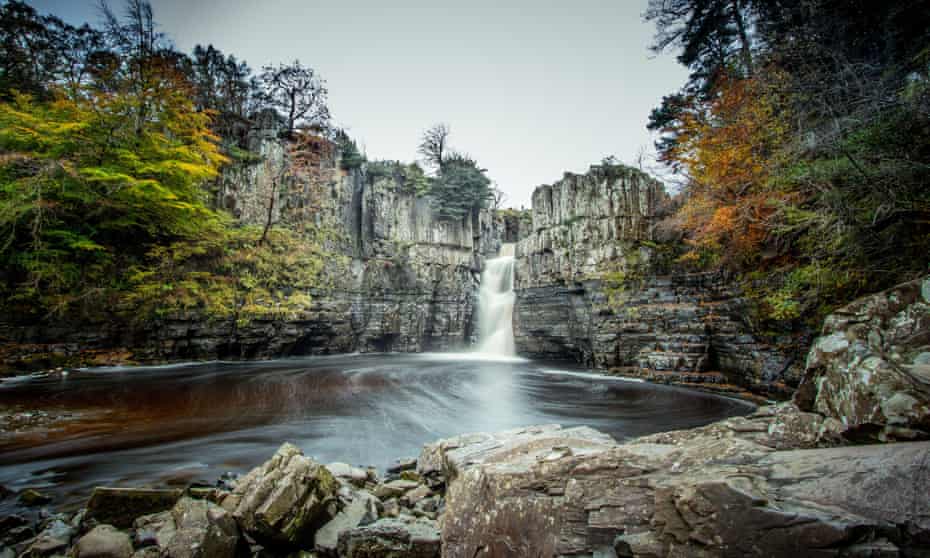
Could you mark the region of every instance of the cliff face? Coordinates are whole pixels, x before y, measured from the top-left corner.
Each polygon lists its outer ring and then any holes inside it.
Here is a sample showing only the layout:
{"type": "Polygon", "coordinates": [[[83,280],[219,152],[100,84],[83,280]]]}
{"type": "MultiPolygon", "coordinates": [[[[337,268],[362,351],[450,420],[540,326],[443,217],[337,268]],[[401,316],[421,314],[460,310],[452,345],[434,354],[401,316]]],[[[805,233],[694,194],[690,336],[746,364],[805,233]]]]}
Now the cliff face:
{"type": "Polygon", "coordinates": [[[419,196],[406,186],[401,172],[369,173],[365,166],[345,172],[335,160],[324,161],[312,184],[298,176],[275,188],[274,181],[288,161],[280,141],[266,135],[254,140],[250,150],[265,155],[264,161],[232,167],[220,181],[217,200],[245,223],[262,224],[267,220],[270,195],[275,192],[271,222],[297,228],[310,224],[330,232],[329,247],[337,257],[326,270],[333,287],[313,294],[313,303],[302,318],[288,323],[265,324],[257,335],[245,335],[255,341],[232,346],[232,356],[252,357],[255,352],[247,347],[257,345],[260,357],[278,354],[312,354],[346,352],[447,350],[462,347],[472,340],[478,276],[483,257],[497,253],[501,240],[500,224],[490,209],[479,213],[477,221],[469,218],[456,221],[440,220],[428,198],[419,196]]]}
{"type": "Polygon", "coordinates": [[[623,167],[593,167],[587,175],[566,175],[561,181],[537,188],[533,195],[532,232],[522,236],[517,246],[517,300],[514,317],[515,340],[519,354],[537,358],[568,359],[661,381],[732,384],[774,394],[785,394],[798,379],[791,359],[757,340],[744,320],[746,304],[735,285],[719,274],[669,273],[659,265],[654,231],[661,205],[668,199],[661,185],[637,170],[623,167]]]}
{"type": "Polygon", "coordinates": [[[326,247],[333,256],[324,273],[329,286],[311,293],[311,302],[290,319],[256,319],[246,324],[206,319],[195,312],[130,326],[109,320],[89,325],[60,322],[24,327],[0,326],[0,337],[18,352],[0,356],[7,363],[33,359],[38,366],[79,362],[103,364],[128,360],[140,362],[197,358],[262,358],[300,354],[323,354],[353,352],[447,350],[463,347],[473,341],[478,277],[483,258],[498,252],[501,241],[501,222],[491,209],[480,213],[477,219],[439,220],[428,198],[420,197],[404,184],[402,173],[371,173],[363,166],[346,172],[332,156],[310,172],[285,172],[293,162],[286,145],[274,131],[260,130],[251,136],[249,150],[256,155],[229,166],[216,183],[215,201],[243,224],[263,226],[269,218],[273,224],[299,230],[313,226],[326,232],[326,247]]]}

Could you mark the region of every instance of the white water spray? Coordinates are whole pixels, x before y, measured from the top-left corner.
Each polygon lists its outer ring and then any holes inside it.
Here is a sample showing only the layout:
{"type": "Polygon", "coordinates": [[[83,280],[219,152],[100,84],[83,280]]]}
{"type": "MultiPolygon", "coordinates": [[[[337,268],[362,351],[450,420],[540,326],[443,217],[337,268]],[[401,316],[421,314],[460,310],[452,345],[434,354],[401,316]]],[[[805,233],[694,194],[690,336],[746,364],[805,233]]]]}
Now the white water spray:
{"type": "Polygon", "coordinates": [[[487,261],[481,279],[479,291],[478,320],[479,346],[478,352],[489,355],[508,356],[515,356],[515,349],[512,322],[512,315],[515,298],[513,289],[514,273],[514,244],[506,243],[502,245],[499,257],[487,261]]]}

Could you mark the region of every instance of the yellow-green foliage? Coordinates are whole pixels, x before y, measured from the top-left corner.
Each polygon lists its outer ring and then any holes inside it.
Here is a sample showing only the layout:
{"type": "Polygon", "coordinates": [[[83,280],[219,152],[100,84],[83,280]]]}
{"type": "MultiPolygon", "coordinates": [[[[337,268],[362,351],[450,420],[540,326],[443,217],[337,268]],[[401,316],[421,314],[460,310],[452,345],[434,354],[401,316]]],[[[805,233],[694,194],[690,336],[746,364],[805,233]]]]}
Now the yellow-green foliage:
{"type": "Polygon", "coordinates": [[[138,318],[176,316],[193,313],[217,320],[234,319],[240,325],[259,319],[292,319],[309,310],[312,290],[329,286],[322,276],[323,268],[332,257],[321,249],[322,242],[318,239],[283,228],[274,228],[269,231],[264,243],[259,243],[262,233],[261,227],[246,227],[220,230],[192,242],[178,242],[153,248],[145,265],[137,266],[130,271],[128,288],[122,301],[138,318]]]}

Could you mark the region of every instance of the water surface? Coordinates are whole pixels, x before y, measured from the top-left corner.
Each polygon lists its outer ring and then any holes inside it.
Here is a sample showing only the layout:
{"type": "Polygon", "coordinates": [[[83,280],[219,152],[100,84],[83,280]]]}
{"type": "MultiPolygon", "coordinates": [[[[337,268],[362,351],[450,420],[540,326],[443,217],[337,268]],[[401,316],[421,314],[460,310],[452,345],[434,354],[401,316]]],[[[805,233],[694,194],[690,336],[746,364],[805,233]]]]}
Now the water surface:
{"type": "Polygon", "coordinates": [[[534,424],[589,425],[620,440],[655,432],[692,427],[752,410],[749,404],[700,392],[594,375],[572,367],[514,359],[485,360],[466,354],[368,354],[239,363],[220,362],[156,367],[101,368],[69,373],[68,377],[21,378],[0,382],[0,408],[43,409],[53,415],[69,414],[69,419],[52,423],[47,429],[0,433],[0,483],[10,488],[40,487],[56,495],[58,504],[81,502],[95,485],[154,486],[200,481],[213,482],[225,471],[243,472],[267,459],[282,442],[290,441],[321,462],[340,461],[383,468],[399,457],[416,456],[424,443],[465,432],[498,430],[534,424]]]}

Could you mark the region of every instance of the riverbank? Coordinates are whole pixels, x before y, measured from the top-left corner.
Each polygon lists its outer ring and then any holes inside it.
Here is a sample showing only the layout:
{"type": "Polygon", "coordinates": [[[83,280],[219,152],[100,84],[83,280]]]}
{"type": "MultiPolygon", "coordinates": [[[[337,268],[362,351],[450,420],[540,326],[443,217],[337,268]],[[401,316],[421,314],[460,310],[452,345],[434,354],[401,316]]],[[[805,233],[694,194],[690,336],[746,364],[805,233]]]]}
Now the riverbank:
{"type": "Polygon", "coordinates": [[[180,489],[99,488],[76,514],[58,514],[37,510],[49,503],[40,492],[18,495],[32,503],[33,513],[8,515],[2,521],[3,555],[40,557],[67,554],[76,558],[291,556],[297,554],[348,558],[516,556],[599,556],[646,557],[697,556],[917,556],[930,550],[930,474],[924,463],[930,452],[930,442],[851,446],[842,438],[843,424],[786,403],[760,408],[750,416],[731,418],[694,429],[652,435],[621,443],[589,427],[534,426],[493,433],[466,434],[425,445],[418,458],[397,461],[382,476],[375,470],[336,462],[324,466],[286,442],[270,459],[239,478],[223,477],[210,486],[193,485],[180,489]]]}

